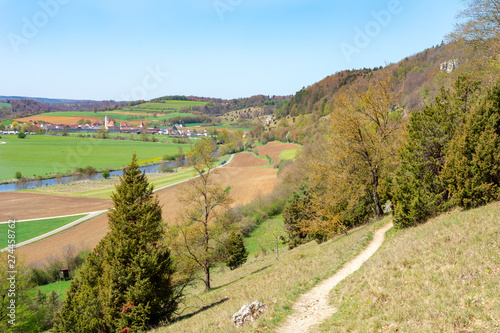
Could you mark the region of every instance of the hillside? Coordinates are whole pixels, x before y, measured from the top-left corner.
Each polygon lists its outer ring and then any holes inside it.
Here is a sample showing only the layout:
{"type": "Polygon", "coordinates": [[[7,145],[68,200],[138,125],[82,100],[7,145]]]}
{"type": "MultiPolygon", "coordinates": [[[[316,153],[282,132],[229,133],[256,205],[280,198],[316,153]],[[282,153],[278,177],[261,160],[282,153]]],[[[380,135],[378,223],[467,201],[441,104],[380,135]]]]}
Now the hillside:
{"type": "MultiPolygon", "coordinates": [[[[321,332],[427,331],[494,332],[500,329],[500,309],[496,301],[500,296],[498,277],[500,270],[500,232],[496,218],[500,212],[500,202],[466,212],[456,211],[442,215],[419,227],[397,231],[393,229],[387,233],[387,239],[378,252],[355,273],[340,283],[330,295],[336,313],[320,326],[321,332]]],[[[197,291],[187,302],[187,307],[178,322],[153,332],[199,331],[203,327],[204,332],[238,332],[229,318],[244,304],[257,300],[268,304],[268,310],[257,322],[245,327],[244,332],[264,332],[273,331],[283,323],[284,317],[290,314],[290,308],[293,301],[320,281],[332,275],[345,262],[363,248],[374,230],[387,221],[388,217],[375,224],[366,226],[352,232],[347,236],[319,245],[313,242],[280,254],[280,261],[275,260],[273,253],[256,255],[240,269],[229,271],[219,268],[214,275],[214,290],[203,294],[197,287],[193,292],[197,291]]],[[[264,246],[269,251],[273,247],[268,244],[264,246]]]]}
{"type": "MultiPolygon", "coordinates": [[[[466,61],[462,51],[450,44],[443,44],[425,50],[417,54],[409,56],[395,64],[390,64],[386,67],[394,77],[397,91],[402,89],[402,101],[408,110],[422,107],[426,101],[434,99],[441,84],[448,84],[456,77],[456,73],[448,73],[440,69],[441,64],[456,58],[462,64],[466,61]]],[[[335,99],[336,94],[340,88],[351,85],[355,83],[364,84],[371,78],[379,72],[382,67],[378,67],[371,69],[345,70],[331,75],[316,83],[299,90],[287,105],[278,112],[278,117],[315,113],[322,115],[326,114],[325,107],[335,99]]],[[[458,65],[458,70],[462,66],[458,65]]]]}

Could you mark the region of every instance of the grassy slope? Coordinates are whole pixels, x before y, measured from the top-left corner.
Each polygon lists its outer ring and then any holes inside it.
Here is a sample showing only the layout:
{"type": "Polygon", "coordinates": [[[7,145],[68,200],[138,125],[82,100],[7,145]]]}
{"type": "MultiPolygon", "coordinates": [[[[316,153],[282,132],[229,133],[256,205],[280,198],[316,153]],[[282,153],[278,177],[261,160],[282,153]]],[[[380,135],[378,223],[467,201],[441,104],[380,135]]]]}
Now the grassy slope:
{"type": "MultiPolygon", "coordinates": [[[[16,239],[16,243],[20,243],[24,241],[28,240],[41,235],[84,217],[86,215],[77,215],[79,216],[74,216],[59,218],[50,219],[16,223],[14,228],[16,239]]],[[[4,235],[0,239],[0,248],[4,248],[8,246],[7,238],[8,228],[8,224],[0,224],[0,235],[4,235]]]]}
{"type": "Polygon", "coordinates": [[[135,109],[174,109],[178,110],[185,107],[198,106],[203,106],[207,104],[206,102],[188,101],[167,100],[160,103],[155,103],[149,102],[138,105],[131,108],[132,110],[135,109]]]}
{"type": "Polygon", "coordinates": [[[177,155],[179,145],[187,152],[187,145],[182,145],[166,143],[157,143],[111,140],[104,140],[85,138],[44,136],[38,135],[23,139],[19,139],[13,135],[1,140],[8,143],[0,145],[1,160],[0,158],[0,180],[12,179],[16,171],[20,171],[23,176],[43,175],[61,172],[73,171],[77,167],[82,167],[90,165],[98,169],[107,168],[120,168],[129,162],[133,153],[137,151],[138,161],[144,161],[158,159],[165,155],[177,155]]]}
{"type": "MultiPolygon", "coordinates": [[[[283,216],[279,216],[268,220],[264,222],[257,228],[252,231],[245,239],[245,247],[249,252],[249,257],[261,255],[270,251],[274,251],[275,247],[275,234],[285,236],[283,225],[283,216]]],[[[279,241],[279,249],[280,249],[286,246],[279,241]]]]}
{"type": "Polygon", "coordinates": [[[500,326],[500,226],[498,218],[500,214],[500,203],[495,203],[481,208],[464,212],[456,211],[436,218],[423,225],[406,230],[388,233],[388,240],[375,256],[350,278],[341,283],[332,294],[333,305],[340,310],[322,326],[324,332],[375,332],[379,331],[404,332],[500,332],[500,326]]]}
{"type": "MultiPolygon", "coordinates": [[[[334,274],[340,267],[363,249],[371,238],[372,232],[383,224],[387,222],[387,218],[374,224],[362,227],[346,236],[320,245],[312,242],[290,251],[284,250],[278,261],[270,250],[266,256],[252,256],[246,264],[233,271],[221,267],[213,270],[212,283],[215,288],[207,293],[202,292],[203,288],[201,284],[189,292],[190,296],[185,305],[186,309],[181,320],[167,327],[159,328],[153,332],[261,332],[273,328],[289,314],[294,300],[322,280],[334,274]],[[236,329],[231,321],[231,316],[240,309],[242,305],[255,301],[255,299],[268,304],[269,308],[259,321],[242,329],[236,329]],[[194,313],[192,317],[188,316],[194,313]]],[[[254,233],[261,233],[258,229],[254,233]]]]}
{"type": "Polygon", "coordinates": [[[301,150],[299,149],[292,149],[288,150],[285,150],[280,153],[279,158],[282,160],[295,160],[297,156],[297,153],[301,150]]]}
{"type": "Polygon", "coordinates": [[[66,293],[70,286],[71,282],[71,280],[67,280],[69,281],[64,281],[53,283],[47,285],[41,286],[34,288],[34,291],[36,295],[36,290],[39,289],[43,292],[47,293],[47,294],[53,291],[55,291],[63,301],[66,297],[66,293]]]}

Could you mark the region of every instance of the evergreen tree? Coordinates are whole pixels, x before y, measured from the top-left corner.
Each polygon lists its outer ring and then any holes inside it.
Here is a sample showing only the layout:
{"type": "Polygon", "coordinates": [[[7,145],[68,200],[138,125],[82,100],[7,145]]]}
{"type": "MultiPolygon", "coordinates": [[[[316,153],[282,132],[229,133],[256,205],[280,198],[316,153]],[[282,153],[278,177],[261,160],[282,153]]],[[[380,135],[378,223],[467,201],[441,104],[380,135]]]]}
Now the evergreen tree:
{"type": "Polygon", "coordinates": [[[163,243],[164,231],[161,214],[161,207],[157,199],[153,197],[153,186],[149,184],[145,175],[140,170],[134,153],[131,163],[123,169],[123,176],[112,197],[115,209],[108,212],[110,231],[89,255],[85,264],[76,278],[72,282],[62,309],[57,319],[56,332],[134,332],[147,329],[161,322],[170,320],[177,304],[172,285],[173,266],[169,251],[163,243]]]}
{"type": "Polygon", "coordinates": [[[415,111],[411,116],[407,128],[408,136],[400,151],[401,164],[396,172],[393,191],[394,222],[397,227],[401,228],[424,222],[428,218],[444,210],[449,199],[449,193],[441,179],[441,174],[445,161],[445,156],[450,142],[457,128],[463,120],[464,115],[468,113],[478,87],[479,83],[460,76],[454,85],[455,93],[450,92],[442,87],[440,94],[433,105],[427,106],[421,111],[415,111]]]}
{"type": "Polygon", "coordinates": [[[245,247],[243,238],[241,234],[234,231],[230,233],[225,245],[226,253],[226,265],[232,270],[237,268],[244,264],[247,260],[248,254],[249,254],[245,247]]]}
{"type": "Polygon", "coordinates": [[[443,173],[443,179],[456,204],[467,209],[479,206],[500,199],[500,80],[494,87],[489,90],[479,106],[469,114],[463,127],[452,140],[443,173]]]}

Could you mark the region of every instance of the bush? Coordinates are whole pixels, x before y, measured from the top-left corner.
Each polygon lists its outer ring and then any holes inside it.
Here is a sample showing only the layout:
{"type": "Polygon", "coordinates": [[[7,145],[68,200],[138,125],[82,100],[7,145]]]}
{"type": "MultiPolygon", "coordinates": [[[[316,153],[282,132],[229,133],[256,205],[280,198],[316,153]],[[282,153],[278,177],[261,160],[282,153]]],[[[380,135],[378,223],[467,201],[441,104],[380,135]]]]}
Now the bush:
{"type": "Polygon", "coordinates": [[[102,176],[104,179],[108,179],[110,176],[110,171],[108,170],[103,170],[102,175],[102,176]]]}
{"type": "Polygon", "coordinates": [[[22,173],[19,171],[18,170],[15,174],[15,178],[17,179],[21,179],[22,177],[22,173]]]}
{"type": "Polygon", "coordinates": [[[17,136],[18,138],[22,139],[26,138],[26,136],[25,132],[21,131],[20,131],[17,136]]]}
{"type": "Polygon", "coordinates": [[[245,247],[243,238],[241,234],[233,231],[229,236],[225,243],[226,265],[232,270],[236,269],[245,263],[249,254],[245,247]]]}

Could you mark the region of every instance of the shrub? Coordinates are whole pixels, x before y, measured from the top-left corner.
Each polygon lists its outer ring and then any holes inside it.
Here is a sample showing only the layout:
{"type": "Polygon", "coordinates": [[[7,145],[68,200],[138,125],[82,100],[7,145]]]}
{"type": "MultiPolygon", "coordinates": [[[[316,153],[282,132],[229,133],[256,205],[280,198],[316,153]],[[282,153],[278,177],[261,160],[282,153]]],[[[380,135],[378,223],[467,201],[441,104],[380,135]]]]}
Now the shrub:
{"type": "Polygon", "coordinates": [[[110,176],[110,171],[108,170],[103,170],[102,175],[102,176],[104,179],[108,179],[110,176]]]}
{"type": "Polygon", "coordinates": [[[20,131],[17,136],[18,138],[22,139],[26,138],[26,136],[25,132],[21,131],[20,131]]]}
{"type": "Polygon", "coordinates": [[[226,265],[232,270],[239,267],[245,263],[248,256],[248,252],[245,247],[243,238],[241,234],[233,231],[229,236],[225,244],[226,261],[226,265]]]}
{"type": "Polygon", "coordinates": [[[21,179],[22,177],[22,173],[19,171],[18,170],[15,174],[15,178],[17,179],[21,179]]]}

